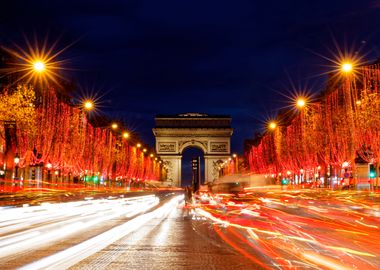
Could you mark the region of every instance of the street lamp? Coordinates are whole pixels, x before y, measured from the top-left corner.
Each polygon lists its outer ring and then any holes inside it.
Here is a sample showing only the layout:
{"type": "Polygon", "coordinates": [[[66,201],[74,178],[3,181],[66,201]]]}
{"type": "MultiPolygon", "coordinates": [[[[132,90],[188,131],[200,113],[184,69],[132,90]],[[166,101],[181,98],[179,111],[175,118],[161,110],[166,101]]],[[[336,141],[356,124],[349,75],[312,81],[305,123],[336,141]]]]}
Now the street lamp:
{"type": "Polygon", "coordinates": [[[44,72],[46,67],[44,62],[40,60],[36,60],[33,64],[33,70],[39,73],[43,72],[43,70],[44,72]]]}
{"type": "Polygon", "coordinates": [[[19,163],[20,159],[17,154],[14,159],[14,162],[17,166],[19,163]]]}
{"type": "Polygon", "coordinates": [[[291,183],[290,179],[291,171],[288,171],[286,172],[287,176],[288,183],[291,183]]]}
{"type": "Polygon", "coordinates": [[[301,109],[306,105],[306,102],[304,98],[298,98],[296,102],[296,106],[301,109]]]}
{"type": "Polygon", "coordinates": [[[341,69],[344,73],[351,73],[353,70],[353,64],[349,62],[344,62],[343,64],[342,62],[341,69]]]}
{"type": "Polygon", "coordinates": [[[91,111],[94,107],[94,102],[90,100],[88,100],[84,102],[83,105],[84,109],[88,111],[91,111]]]}
{"type": "Polygon", "coordinates": [[[129,139],[129,133],[127,132],[123,132],[123,138],[127,139],[128,137],[129,139]]]}
{"type": "Polygon", "coordinates": [[[20,159],[18,155],[19,154],[16,154],[14,159],[15,167],[15,178],[19,177],[18,176],[18,165],[20,161],[20,159]]]}
{"type": "Polygon", "coordinates": [[[273,130],[276,129],[277,125],[276,122],[273,121],[269,123],[269,129],[273,130]]]}
{"type": "Polygon", "coordinates": [[[51,173],[52,165],[53,164],[49,163],[46,165],[48,172],[48,179],[47,179],[49,183],[51,180],[51,173]]]}
{"type": "Polygon", "coordinates": [[[59,171],[57,170],[54,172],[55,176],[55,183],[57,186],[59,179],[59,171]]]}
{"type": "Polygon", "coordinates": [[[138,142],[136,146],[138,147],[136,148],[138,148],[142,147],[141,146],[140,142],[139,144],[138,142]]]}
{"type": "Polygon", "coordinates": [[[112,123],[111,127],[114,131],[115,130],[118,128],[118,124],[116,123],[112,123]]]}
{"type": "Polygon", "coordinates": [[[233,154],[233,156],[235,163],[235,172],[238,173],[238,155],[237,154],[233,154]]]}

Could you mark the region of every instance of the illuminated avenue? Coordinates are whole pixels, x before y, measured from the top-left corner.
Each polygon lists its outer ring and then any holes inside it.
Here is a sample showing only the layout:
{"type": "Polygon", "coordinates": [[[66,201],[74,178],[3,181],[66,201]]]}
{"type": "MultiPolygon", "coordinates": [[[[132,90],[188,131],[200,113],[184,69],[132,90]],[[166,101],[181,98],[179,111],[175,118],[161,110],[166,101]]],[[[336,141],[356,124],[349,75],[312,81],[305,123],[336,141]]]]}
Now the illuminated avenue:
{"type": "Polygon", "coordinates": [[[380,269],[380,71],[378,1],[284,1],[218,1],[217,5],[207,2],[107,1],[30,1],[16,0],[2,3],[2,18],[0,22],[0,269],[296,269],[367,270],[380,269]]]}

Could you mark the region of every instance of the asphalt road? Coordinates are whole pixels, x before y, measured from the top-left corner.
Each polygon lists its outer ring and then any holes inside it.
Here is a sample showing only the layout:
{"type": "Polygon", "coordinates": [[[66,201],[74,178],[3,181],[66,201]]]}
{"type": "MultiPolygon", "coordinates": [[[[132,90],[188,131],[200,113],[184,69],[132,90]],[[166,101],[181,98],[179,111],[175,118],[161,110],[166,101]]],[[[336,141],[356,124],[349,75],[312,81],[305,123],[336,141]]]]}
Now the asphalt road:
{"type": "Polygon", "coordinates": [[[316,190],[284,190],[262,189],[237,195],[219,194],[207,194],[197,197],[193,204],[186,206],[180,193],[172,192],[114,194],[110,196],[99,195],[69,202],[26,204],[22,207],[0,206],[0,269],[191,269],[365,269],[380,269],[380,243],[380,193],[369,192],[316,190]]]}
{"type": "Polygon", "coordinates": [[[168,193],[159,197],[152,195],[136,197],[113,197],[106,199],[94,199],[83,201],[52,204],[48,202],[38,206],[33,206],[13,208],[6,207],[0,209],[0,269],[137,269],[256,269],[255,265],[233,249],[217,236],[210,222],[199,216],[195,216],[193,211],[184,207],[183,196],[176,193],[168,193]]]}
{"type": "Polygon", "coordinates": [[[183,203],[170,211],[165,215],[157,217],[151,220],[137,231],[127,236],[108,246],[104,249],[82,261],[69,269],[179,269],[259,269],[243,256],[235,252],[218,237],[210,224],[192,214],[190,210],[183,209],[183,203]]]}

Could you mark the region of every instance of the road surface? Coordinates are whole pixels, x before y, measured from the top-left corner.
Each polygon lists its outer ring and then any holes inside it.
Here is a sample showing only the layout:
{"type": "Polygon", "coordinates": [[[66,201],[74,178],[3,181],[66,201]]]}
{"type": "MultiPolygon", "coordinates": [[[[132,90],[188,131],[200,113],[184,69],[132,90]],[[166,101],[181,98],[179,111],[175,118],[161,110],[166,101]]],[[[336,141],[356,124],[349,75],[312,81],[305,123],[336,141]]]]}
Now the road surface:
{"type": "Polygon", "coordinates": [[[20,207],[0,207],[0,269],[206,269],[361,269],[380,269],[380,194],[371,192],[312,190],[264,190],[249,191],[240,195],[222,194],[207,194],[197,197],[193,204],[184,206],[183,195],[172,192],[127,197],[123,195],[93,198],[63,203],[42,203],[37,205],[20,207]]]}
{"type": "Polygon", "coordinates": [[[210,223],[203,218],[194,215],[193,211],[184,207],[183,196],[176,194],[170,194],[159,199],[153,195],[130,198],[114,198],[73,202],[56,204],[45,204],[20,208],[1,208],[0,254],[0,269],[6,269],[123,269],[259,269],[250,261],[227,245],[218,237],[210,223]]]}

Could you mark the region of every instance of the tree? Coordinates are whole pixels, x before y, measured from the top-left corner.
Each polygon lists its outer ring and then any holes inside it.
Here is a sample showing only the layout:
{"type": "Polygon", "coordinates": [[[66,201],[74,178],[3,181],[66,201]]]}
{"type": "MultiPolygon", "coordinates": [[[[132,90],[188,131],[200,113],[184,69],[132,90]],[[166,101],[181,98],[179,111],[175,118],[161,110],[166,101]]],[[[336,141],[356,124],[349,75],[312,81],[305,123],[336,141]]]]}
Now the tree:
{"type": "MultiPolygon", "coordinates": [[[[23,131],[23,132],[34,133],[36,129],[36,113],[34,104],[36,99],[35,94],[33,87],[23,84],[19,84],[15,89],[9,88],[5,88],[0,96],[0,122],[16,122],[17,128],[23,131]]],[[[1,133],[2,138],[4,138],[4,133],[1,133]]]]}
{"type": "Polygon", "coordinates": [[[26,137],[35,135],[36,129],[36,114],[34,102],[35,102],[35,93],[33,88],[24,84],[20,84],[15,88],[4,88],[0,96],[0,121],[3,125],[0,129],[0,144],[5,150],[5,154],[3,160],[5,163],[7,169],[6,178],[11,178],[11,169],[14,165],[14,159],[17,149],[17,134],[20,130],[26,137]]]}

